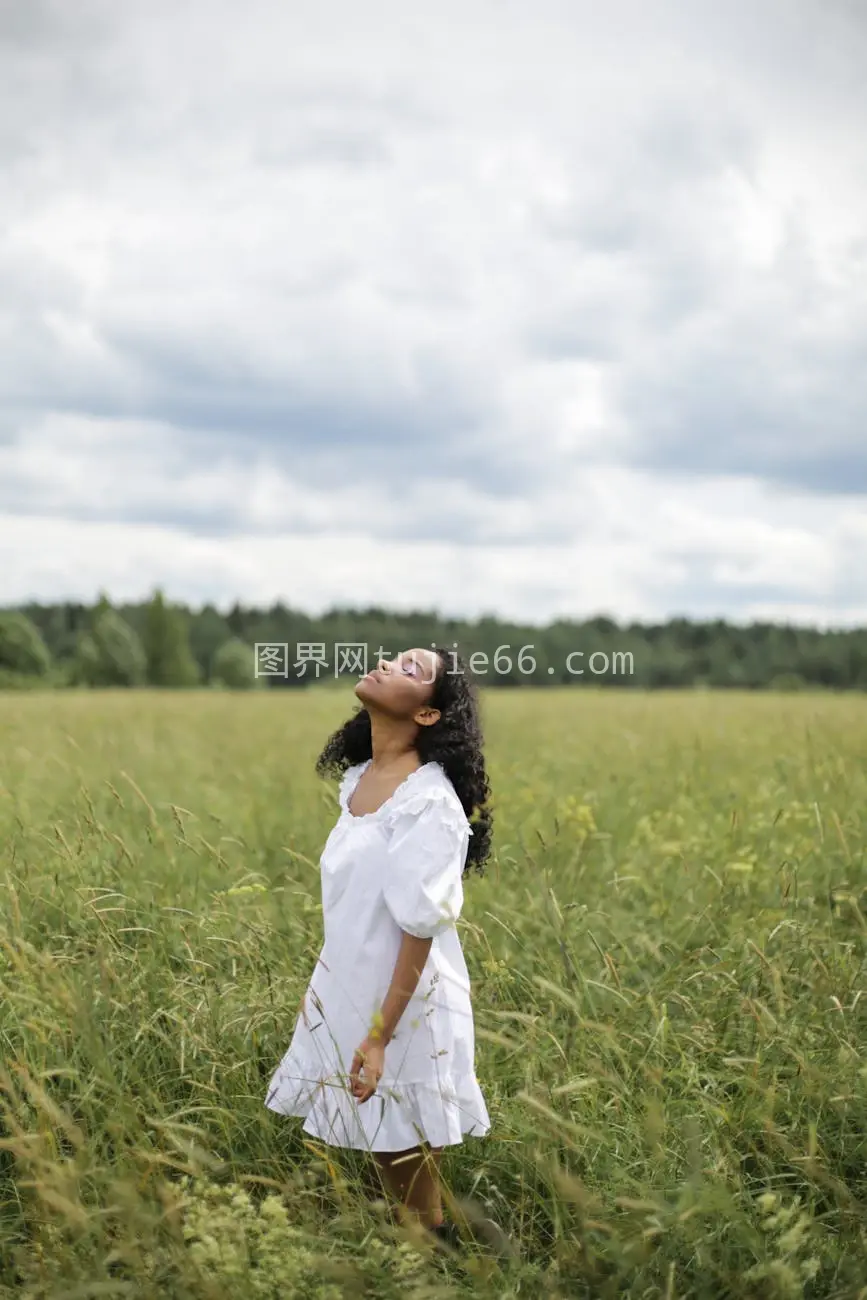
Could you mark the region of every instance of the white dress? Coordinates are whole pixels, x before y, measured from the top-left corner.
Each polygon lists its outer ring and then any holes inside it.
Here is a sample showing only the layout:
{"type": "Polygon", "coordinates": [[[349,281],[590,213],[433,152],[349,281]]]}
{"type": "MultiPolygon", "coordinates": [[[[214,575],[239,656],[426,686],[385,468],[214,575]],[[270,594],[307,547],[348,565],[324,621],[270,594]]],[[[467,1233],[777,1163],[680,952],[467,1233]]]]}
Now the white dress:
{"type": "Polygon", "coordinates": [[[439,763],[429,762],[416,769],[377,811],[355,816],[347,804],[369,760],[346,770],[339,791],[340,815],[327,840],[320,860],[325,941],[303,1001],[289,1048],[268,1084],[265,1106],[281,1114],[304,1117],[304,1131],[326,1143],[378,1152],[405,1151],[424,1141],[435,1147],[460,1143],[465,1135],[484,1135],[491,1125],[474,1067],[474,1031],[468,974],[455,923],[463,903],[462,873],[472,830],[451,782],[439,763]],[[370,1031],[391,983],[403,932],[434,940],[419,983],[385,1051],[384,1072],[374,1096],[360,1105],[352,1098],[347,1077],[355,1050],[370,1031]]]}

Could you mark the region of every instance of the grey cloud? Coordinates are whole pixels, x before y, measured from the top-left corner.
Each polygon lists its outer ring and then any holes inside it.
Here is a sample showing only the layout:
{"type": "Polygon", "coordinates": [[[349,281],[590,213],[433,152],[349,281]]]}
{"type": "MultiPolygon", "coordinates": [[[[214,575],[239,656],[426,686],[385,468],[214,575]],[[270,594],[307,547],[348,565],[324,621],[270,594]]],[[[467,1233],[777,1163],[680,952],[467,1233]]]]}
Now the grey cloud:
{"type": "Polygon", "coordinates": [[[639,168],[639,180],[650,183],[655,179],[667,189],[682,181],[692,186],[704,179],[715,179],[721,168],[737,168],[753,174],[759,155],[757,133],[744,114],[723,92],[718,99],[714,97],[693,107],[691,112],[685,112],[683,103],[675,101],[651,109],[644,125],[638,134],[632,152],[632,164],[639,168]]]}
{"type": "Polygon", "coordinates": [[[386,164],[390,161],[391,152],[386,141],[374,130],[359,126],[354,129],[327,127],[309,127],[293,140],[292,134],[271,132],[269,138],[260,138],[251,152],[251,160],[268,166],[291,167],[305,166],[316,167],[339,165],[358,167],[386,164]]]}
{"type": "MultiPolygon", "coordinates": [[[[416,46],[408,69],[388,29],[348,73],[317,46],[318,62],[308,60],[302,32],[277,75],[225,77],[232,64],[195,47],[197,28],[165,27],[165,68],[158,38],[170,9],[44,3],[0,9],[1,60],[0,145],[12,178],[7,208],[21,242],[0,258],[0,336],[7,359],[0,381],[0,441],[50,409],[107,420],[151,420],[173,431],[176,472],[261,461],[311,489],[343,489],[392,503],[393,519],[371,519],[370,530],[393,537],[408,484],[430,475],[469,485],[503,512],[501,524],[441,497],[412,521],[419,534],[471,545],[515,539],[509,513],[585,462],[610,456],[658,475],[749,473],[779,484],[844,494],[867,490],[866,313],[856,294],[864,246],[823,277],[807,232],[794,232],[775,265],[751,272],[731,237],[732,214],[719,208],[727,177],[760,188],[771,145],[771,111],[783,118],[791,93],[815,96],[818,133],[833,147],[838,123],[856,133],[865,111],[862,93],[843,124],[831,82],[849,57],[824,45],[812,59],[807,36],[825,23],[817,9],[755,18],[748,89],[719,25],[737,28],[747,9],[705,15],[713,33],[684,40],[693,80],[653,81],[627,41],[619,57],[638,68],[629,112],[581,101],[581,25],[572,6],[551,5],[576,58],[533,68],[486,64],[487,23],[496,12],[498,49],[520,55],[529,12],[493,6],[481,23],[467,15],[458,48],[416,46]],[[569,450],[568,402],[536,382],[535,366],[579,359],[599,363],[631,438],[612,450],[591,439],[569,450]],[[72,195],[82,201],[84,231],[63,248],[65,229],[48,230],[37,248],[32,221],[72,195]],[[794,79],[787,63],[793,51],[805,62],[794,79]],[[455,65],[454,87],[440,76],[455,65]]],[[[258,529],[247,508],[113,498],[52,505],[72,518],[124,518],[222,537],[258,529]]],[[[39,512],[40,482],[19,480],[4,487],[6,510],[39,512]]],[[[696,19],[690,5],[663,6],[673,46],[696,19]]],[[[564,537],[540,506],[533,528],[539,541],[564,537]]],[[[234,11],[213,5],[213,22],[231,38],[234,11]]],[[[301,532],[318,524],[302,514],[291,525],[301,532]]],[[[801,143],[794,125],[789,145],[797,162],[801,143]]]]}
{"type": "Polygon", "coordinates": [[[540,230],[564,245],[564,267],[573,267],[573,288],[530,320],[525,337],[530,350],[553,359],[597,358],[607,364],[618,407],[633,433],[623,461],[638,467],[666,473],[745,474],[801,489],[845,495],[867,493],[867,271],[862,240],[839,246],[830,277],[802,215],[792,212],[776,260],[749,273],[738,249],[725,246],[725,227],[714,207],[714,179],[740,169],[747,187],[753,184],[759,148],[738,114],[729,121],[717,110],[707,119],[700,108],[690,121],[672,122],[669,112],[652,116],[635,156],[639,180],[618,208],[610,183],[603,198],[554,215],[538,214],[540,230]],[[690,197],[685,211],[672,198],[672,185],[690,197]],[[642,145],[653,142],[646,158],[642,145]]]}
{"type": "MultiPolygon", "coordinates": [[[[574,541],[576,529],[567,515],[538,520],[528,516],[522,496],[503,497],[496,512],[487,507],[487,483],[475,510],[467,508],[465,479],[449,479],[442,465],[431,462],[427,492],[406,492],[402,500],[388,501],[391,482],[383,456],[356,492],[325,453],[313,454],[314,472],[308,467],[306,494],[298,492],[298,481],[288,468],[283,480],[293,491],[289,501],[261,516],[251,495],[243,444],[222,447],[210,436],[174,445],[157,440],[146,453],[142,448],[144,433],[133,452],[119,444],[115,454],[116,480],[114,490],[107,492],[100,468],[109,439],[71,460],[77,471],[67,479],[62,475],[48,487],[45,476],[8,458],[0,476],[0,517],[29,517],[175,528],[191,536],[228,539],[288,533],[311,537],[327,533],[355,537],[362,531],[383,542],[445,542],[466,547],[541,545],[565,545],[574,541]],[[202,466],[220,469],[205,499],[200,498],[202,466]]],[[[46,445],[43,458],[56,455],[51,446],[46,445]]]]}
{"type": "MultiPolygon", "coordinates": [[[[17,516],[90,523],[106,522],[174,528],[192,537],[219,539],[269,537],[280,531],[314,539],[327,531],[329,535],[356,537],[361,527],[379,542],[410,543],[444,542],[468,549],[491,547],[522,547],[528,545],[527,531],[510,528],[507,520],[481,528],[472,524],[465,511],[450,506],[447,494],[410,517],[394,506],[372,518],[360,509],[353,515],[343,515],[336,505],[329,515],[326,529],[321,518],[301,511],[287,511],[283,519],[260,523],[241,502],[222,508],[203,506],[193,502],[165,505],[156,495],[138,504],[107,499],[88,503],[64,502],[46,510],[43,491],[21,491],[14,479],[0,488],[0,513],[10,518],[17,516]]],[[[565,545],[572,540],[568,520],[547,521],[531,531],[533,545],[565,545]]]]}
{"type": "Polygon", "coordinates": [[[61,0],[29,0],[26,4],[8,3],[0,6],[0,50],[6,45],[13,51],[80,43],[85,45],[104,25],[105,6],[97,0],[79,0],[74,7],[61,0]]]}
{"type": "MultiPolygon", "coordinates": [[[[387,164],[393,160],[393,140],[400,135],[426,133],[442,128],[444,119],[429,108],[420,95],[362,88],[344,84],[311,85],[296,73],[289,74],[278,95],[268,93],[252,108],[248,121],[249,156],[253,163],[274,167],[378,166],[387,164]]],[[[198,117],[198,129],[211,134],[215,130],[211,103],[205,117],[201,107],[189,110],[191,119],[198,117]]]]}
{"type": "Polygon", "coordinates": [[[331,374],[324,379],[288,374],[284,378],[262,377],[239,370],[233,375],[228,363],[185,352],[183,342],[114,335],[112,342],[126,359],[146,376],[134,403],[124,411],[103,407],[99,414],[131,414],[173,425],[182,439],[195,433],[204,455],[208,445],[241,452],[255,447],[302,482],[339,484],[371,477],[390,478],[397,487],[403,474],[458,470],[481,476],[490,492],[515,488],[515,474],[507,462],[492,459],[483,398],[462,386],[459,374],[451,374],[433,359],[418,358],[415,391],[409,395],[391,387],[359,393],[357,379],[341,374],[339,357],[331,374]]]}
{"type": "Polygon", "coordinates": [[[696,357],[682,356],[677,371],[667,372],[663,363],[654,373],[627,379],[622,392],[623,407],[640,432],[632,456],[633,463],[659,471],[752,474],[778,484],[843,495],[867,493],[867,369],[867,323],[856,340],[839,349],[785,339],[785,325],[781,325],[782,339],[769,336],[766,323],[757,319],[744,337],[723,336],[716,346],[696,357]]]}
{"type": "Polygon", "coordinates": [[[671,618],[683,617],[698,621],[713,621],[720,617],[720,610],[730,607],[731,593],[735,590],[737,605],[741,608],[764,605],[783,608],[797,600],[797,587],[748,581],[739,582],[735,589],[730,585],[726,587],[714,581],[710,575],[694,571],[687,580],[666,584],[665,600],[671,618]]]}

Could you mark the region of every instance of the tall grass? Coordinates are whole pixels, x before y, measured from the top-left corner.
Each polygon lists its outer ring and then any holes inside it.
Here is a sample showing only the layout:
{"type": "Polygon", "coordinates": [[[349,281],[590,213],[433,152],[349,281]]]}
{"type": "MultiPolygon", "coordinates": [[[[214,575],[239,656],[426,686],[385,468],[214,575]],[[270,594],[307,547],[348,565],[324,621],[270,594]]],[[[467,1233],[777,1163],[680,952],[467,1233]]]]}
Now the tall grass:
{"type": "Polygon", "coordinates": [[[388,1220],[357,1157],[322,1148],[263,1105],[266,1082],[286,1047],[321,938],[317,856],[336,814],[335,789],[315,778],[311,765],[326,734],[352,706],[351,691],[255,696],[126,693],[4,696],[0,768],[0,1036],[0,1279],[5,1293],[33,1300],[72,1296],[403,1297],[867,1297],[867,996],[864,991],[867,779],[867,700],[838,698],[525,690],[485,696],[490,774],[496,798],[495,856],[484,879],[469,881],[461,934],[475,992],[479,1075],[493,1121],[491,1136],[449,1151],[443,1165],[454,1212],[497,1220],[510,1241],[478,1237],[459,1258],[436,1252],[388,1220]]]}

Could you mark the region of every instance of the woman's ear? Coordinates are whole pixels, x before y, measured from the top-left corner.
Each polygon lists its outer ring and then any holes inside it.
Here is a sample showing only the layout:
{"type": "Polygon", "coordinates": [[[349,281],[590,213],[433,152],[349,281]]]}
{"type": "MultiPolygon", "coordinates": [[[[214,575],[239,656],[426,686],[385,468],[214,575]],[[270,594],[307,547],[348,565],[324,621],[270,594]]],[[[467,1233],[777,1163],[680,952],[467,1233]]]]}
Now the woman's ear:
{"type": "Polygon", "coordinates": [[[436,723],[439,719],[441,715],[441,710],[425,705],[415,712],[413,720],[420,726],[430,726],[436,723]]]}

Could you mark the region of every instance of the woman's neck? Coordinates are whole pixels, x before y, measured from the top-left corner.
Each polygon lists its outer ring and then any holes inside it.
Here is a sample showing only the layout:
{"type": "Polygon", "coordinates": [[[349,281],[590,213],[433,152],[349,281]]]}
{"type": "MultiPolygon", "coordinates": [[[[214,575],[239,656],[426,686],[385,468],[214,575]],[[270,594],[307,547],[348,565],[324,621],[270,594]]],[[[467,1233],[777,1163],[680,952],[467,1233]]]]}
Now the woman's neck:
{"type": "Polygon", "coordinates": [[[413,767],[419,762],[415,742],[418,728],[416,723],[410,721],[404,722],[378,714],[371,713],[371,730],[372,766],[381,769],[399,768],[404,766],[413,767]]]}

